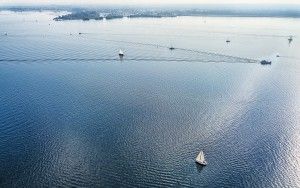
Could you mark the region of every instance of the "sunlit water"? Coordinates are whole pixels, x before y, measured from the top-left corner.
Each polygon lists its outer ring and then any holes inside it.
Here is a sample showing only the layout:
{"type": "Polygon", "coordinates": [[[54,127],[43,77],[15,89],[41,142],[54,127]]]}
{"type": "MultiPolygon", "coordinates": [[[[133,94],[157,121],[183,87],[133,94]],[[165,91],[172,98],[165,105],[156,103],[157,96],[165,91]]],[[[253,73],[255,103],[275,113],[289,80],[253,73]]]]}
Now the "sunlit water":
{"type": "Polygon", "coordinates": [[[83,187],[137,186],[142,187],[208,187],[300,187],[300,39],[300,19],[260,18],[212,18],[190,17],[151,19],[126,19],[106,21],[72,21],[56,22],[51,20],[59,13],[46,12],[38,13],[22,13],[0,12],[0,187],[78,186],[83,187]],[[203,168],[195,164],[195,158],[200,150],[204,150],[208,164],[203,168]],[[271,66],[263,66],[254,61],[267,58],[273,61],[271,66]],[[123,61],[118,60],[118,52],[120,48],[126,52],[123,61]],[[296,36],[290,45],[287,40],[289,35],[296,36]],[[172,46],[179,48],[171,51],[164,46],[172,46]],[[193,52],[185,49],[192,49],[198,52],[193,52]],[[203,53],[204,51],[218,54],[203,53]],[[229,44],[224,41],[231,40],[229,44]]]}

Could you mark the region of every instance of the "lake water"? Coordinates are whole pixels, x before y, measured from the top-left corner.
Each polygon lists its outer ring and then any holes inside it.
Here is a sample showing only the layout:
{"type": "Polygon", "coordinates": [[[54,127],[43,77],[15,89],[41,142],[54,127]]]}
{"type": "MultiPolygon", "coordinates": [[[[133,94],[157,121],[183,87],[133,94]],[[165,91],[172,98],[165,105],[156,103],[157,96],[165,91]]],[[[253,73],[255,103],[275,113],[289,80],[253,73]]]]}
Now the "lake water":
{"type": "Polygon", "coordinates": [[[51,20],[59,13],[45,12],[16,13],[2,11],[0,15],[0,181],[0,187],[114,187],[289,187],[300,187],[300,39],[300,19],[276,18],[256,18],[188,17],[153,19],[125,19],[105,21],[70,21],[56,22],[51,20]],[[204,150],[209,165],[203,168],[195,164],[195,158],[200,150],[204,150]],[[265,58],[272,60],[272,66],[262,66],[256,61],[265,58]],[[118,53],[120,47],[126,53],[123,61],[119,60],[118,53]],[[288,40],[289,35],[296,36],[289,45],[288,40]],[[166,47],[171,45],[179,49],[171,51],[166,47]],[[232,40],[227,44],[226,39],[232,40]]]}

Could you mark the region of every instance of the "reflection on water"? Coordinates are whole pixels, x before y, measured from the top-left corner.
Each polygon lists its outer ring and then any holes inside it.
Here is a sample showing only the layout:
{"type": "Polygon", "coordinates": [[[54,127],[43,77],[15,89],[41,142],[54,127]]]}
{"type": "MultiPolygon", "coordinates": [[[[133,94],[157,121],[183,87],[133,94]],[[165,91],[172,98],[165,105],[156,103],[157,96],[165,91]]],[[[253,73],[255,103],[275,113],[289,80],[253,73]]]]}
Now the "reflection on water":
{"type": "Polygon", "coordinates": [[[299,64],[299,43],[296,36],[289,47],[287,35],[298,35],[300,28],[299,19],[257,18],[204,18],[184,17],[180,18],[146,19],[135,19],[81,22],[82,21],[56,22],[51,20],[54,13],[2,13],[0,19],[0,33],[8,32],[8,36],[0,35],[0,103],[0,187],[46,186],[53,187],[61,186],[88,187],[99,186],[108,187],[117,186],[128,187],[132,186],[153,187],[157,186],[192,187],[206,186],[221,187],[300,187],[299,157],[300,150],[299,129],[300,111],[299,64]],[[258,63],[248,63],[249,59],[272,57],[281,54],[271,66],[262,66],[258,63]],[[204,149],[208,164],[205,168],[197,165],[194,160],[198,151],[204,149]],[[196,51],[162,48],[171,44],[181,49],[193,49],[196,51]],[[119,49],[123,49],[126,53],[122,60],[118,55],[119,49]],[[227,37],[231,39],[230,45],[225,43],[227,37]],[[135,43],[152,44],[156,45],[139,45],[135,43]],[[117,41],[129,41],[132,43],[123,43],[117,41]],[[86,33],[79,36],[79,32],[86,33]]]}
{"type": "Polygon", "coordinates": [[[195,165],[197,169],[198,172],[201,173],[204,167],[204,166],[199,165],[195,163],[195,165]]]}

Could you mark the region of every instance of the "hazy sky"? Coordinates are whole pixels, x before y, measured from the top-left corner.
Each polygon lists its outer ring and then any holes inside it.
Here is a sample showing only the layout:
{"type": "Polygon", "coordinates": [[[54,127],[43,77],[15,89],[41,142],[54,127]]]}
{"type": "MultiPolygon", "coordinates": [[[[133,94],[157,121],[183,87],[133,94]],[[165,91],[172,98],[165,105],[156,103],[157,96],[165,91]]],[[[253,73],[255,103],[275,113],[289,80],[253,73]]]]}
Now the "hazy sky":
{"type": "Polygon", "coordinates": [[[222,3],[220,4],[229,3],[237,3],[235,4],[246,3],[257,4],[261,3],[280,4],[300,4],[300,0],[109,0],[57,0],[0,0],[0,4],[29,4],[33,3],[52,4],[75,4],[73,3],[80,4],[189,4],[193,3],[198,4],[213,4],[222,3]]]}

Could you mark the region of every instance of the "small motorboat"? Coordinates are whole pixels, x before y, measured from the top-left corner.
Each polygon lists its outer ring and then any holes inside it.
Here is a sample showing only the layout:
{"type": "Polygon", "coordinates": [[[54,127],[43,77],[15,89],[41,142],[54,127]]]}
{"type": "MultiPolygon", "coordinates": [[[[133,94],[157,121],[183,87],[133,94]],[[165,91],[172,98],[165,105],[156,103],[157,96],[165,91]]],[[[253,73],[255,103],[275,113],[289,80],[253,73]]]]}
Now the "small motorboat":
{"type": "Polygon", "coordinates": [[[260,63],[263,65],[269,65],[273,62],[272,61],[262,60],[260,63]]]}
{"type": "Polygon", "coordinates": [[[119,53],[119,57],[122,57],[120,58],[124,57],[124,53],[120,48],[119,53]]]}
{"type": "Polygon", "coordinates": [[[231,42],[228,38],[226,41],[226,43],[230,43],[231,42]]]}
{"type": "Polygon", "coordinates": [[[169,50],[175,50],[175,49],[172,45],[170,48],[169,46],[169,50]]]}
{"type": "Polygon", "coordinates": [[[197,163],[201,165],[206,166],[207,164],[206,160],[205,159],[204,152],[202,151],[201,150],[196,158],[195,162],[196,160],[196,164],[197,163]]]}

